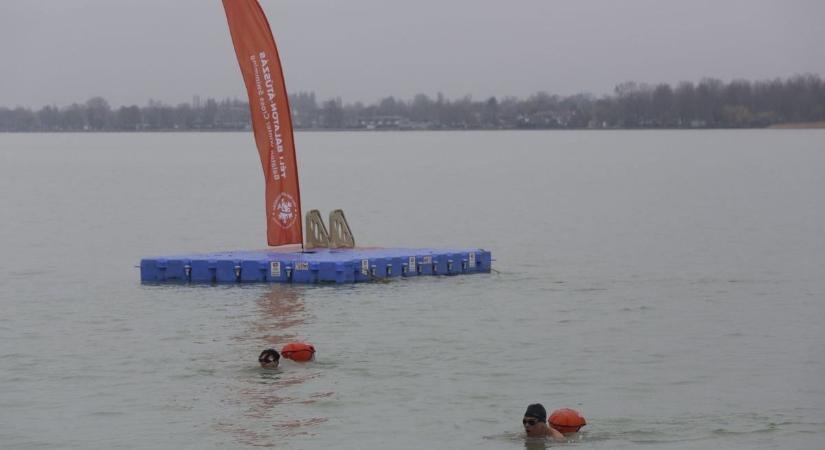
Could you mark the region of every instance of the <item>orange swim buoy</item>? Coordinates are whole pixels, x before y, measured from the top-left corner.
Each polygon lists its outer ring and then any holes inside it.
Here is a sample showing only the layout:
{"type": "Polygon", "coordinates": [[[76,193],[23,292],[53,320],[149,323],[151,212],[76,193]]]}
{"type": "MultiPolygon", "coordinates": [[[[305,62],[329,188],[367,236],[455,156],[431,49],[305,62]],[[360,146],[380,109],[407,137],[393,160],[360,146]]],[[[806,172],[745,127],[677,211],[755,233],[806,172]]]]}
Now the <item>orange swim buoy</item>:
{"type": "Polygon", "coordinates": [[[569,408],[562,408],[552,412],[548,419],[549,425],[563,434],[568,434],[578,432],[580,428],[586,425],[586,419],[578,412],[569,408]]]}
{"type": "Polygon", "coordinates": [[[314,346],[310,344],[301,342],[296,342],[292,343],[288,343],[283,346],[281,350],[281,355],[286,358],[298,362],[305,362],[310,361],[314,358],[315,352],[314,346]]]}

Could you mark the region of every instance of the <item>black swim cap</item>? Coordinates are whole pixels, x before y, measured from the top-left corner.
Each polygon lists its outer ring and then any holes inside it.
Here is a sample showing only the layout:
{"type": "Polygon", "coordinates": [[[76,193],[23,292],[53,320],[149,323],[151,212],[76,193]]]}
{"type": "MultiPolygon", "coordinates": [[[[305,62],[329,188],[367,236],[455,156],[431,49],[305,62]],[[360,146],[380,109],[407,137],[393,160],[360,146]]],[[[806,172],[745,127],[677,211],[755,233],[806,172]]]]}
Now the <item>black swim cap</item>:
{"type": "Polygon", "coordinates": [[[527,408],[526,412],[524,414],[525,417],[533,417],[542,421],[546,421],[547,414],[545,409],[542,404],[537,403],[535,404],[530,404],[527,408]]]}
{"type": "Polygon", "coordinates": [[[263,351],[259,356],[259,362],[274,362],[279,361],[280,355],[277,350],[271,348],[263,351]]]}

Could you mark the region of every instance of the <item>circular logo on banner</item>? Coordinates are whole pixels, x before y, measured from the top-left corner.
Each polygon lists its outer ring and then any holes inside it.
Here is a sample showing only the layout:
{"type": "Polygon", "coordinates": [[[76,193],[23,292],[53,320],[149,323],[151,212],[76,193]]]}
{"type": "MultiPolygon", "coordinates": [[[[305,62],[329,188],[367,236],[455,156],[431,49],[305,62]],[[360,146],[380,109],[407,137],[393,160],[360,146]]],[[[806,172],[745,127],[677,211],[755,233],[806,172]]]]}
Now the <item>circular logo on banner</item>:
{"type": "Polygon", "coordinates": [[[273,202],[272,215],[272,220],[276,222],[280,227],[286,229],[291,227],[294,223],[297,217],[297,208],[296,203],[290,195],[286,193],[280,193],[273,202]]]}

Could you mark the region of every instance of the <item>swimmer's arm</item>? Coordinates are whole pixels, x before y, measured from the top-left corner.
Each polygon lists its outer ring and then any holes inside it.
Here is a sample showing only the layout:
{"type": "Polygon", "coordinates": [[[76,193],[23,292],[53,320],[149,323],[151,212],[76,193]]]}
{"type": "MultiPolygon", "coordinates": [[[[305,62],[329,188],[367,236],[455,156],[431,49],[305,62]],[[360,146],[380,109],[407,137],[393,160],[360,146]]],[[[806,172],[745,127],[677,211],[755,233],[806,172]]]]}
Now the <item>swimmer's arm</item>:
{"type": "Polygon", "coordinates": [[[563,434],[551,426],[548,425],[547,429],[548,431],[548,435],[557,441],[565,441],[565,438],[563,434]]]}

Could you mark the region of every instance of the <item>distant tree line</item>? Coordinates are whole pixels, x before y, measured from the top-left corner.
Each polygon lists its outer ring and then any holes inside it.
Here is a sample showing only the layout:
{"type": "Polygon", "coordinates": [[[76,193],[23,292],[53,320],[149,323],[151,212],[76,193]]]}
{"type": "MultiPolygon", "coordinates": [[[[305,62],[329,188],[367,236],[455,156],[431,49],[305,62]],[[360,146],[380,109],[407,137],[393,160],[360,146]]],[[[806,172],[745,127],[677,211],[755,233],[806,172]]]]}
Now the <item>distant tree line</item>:
{"type": "MultiPolygon", "coordinates": [[[[728,83],[707,77],[698,83],[682,82],[676,85],[627,82],[616,86],[612,95],[597,98],[587,93],[564,97],[541,92],[524,99],[506,97],[499,100],[495,96],[476,102],[470,96],[449,100],[439,93],[434,99],[421,93],[408,101],[387,97],[374,104],[366,105],[361,102],[344,104],[339,97],[318,102],[313,92],[290,94],[293,122],[297,129],[555,129],[582,128],[728,128],[761,127],[786,123],[825,121],[825,83],[818,75],[809,74],[765,81],[734,80],[728,83]]],[[[141,107],[135,105],[112,108],[103,97],[94,97],[82,104],[76,103],[66,107],[45,106],[38,110],[0,107],[0,131],[46,132],[55,131],[152,131],[175,130],[241,130],[250,128],[250,116],[247,102],[234,99],[217,100],[210,98],[202,102],[196,97],[193,102],[170,106],[153,100],[141,107]]]]}

